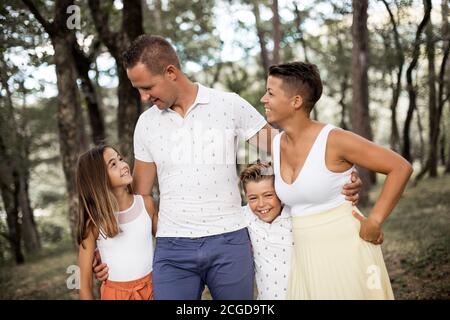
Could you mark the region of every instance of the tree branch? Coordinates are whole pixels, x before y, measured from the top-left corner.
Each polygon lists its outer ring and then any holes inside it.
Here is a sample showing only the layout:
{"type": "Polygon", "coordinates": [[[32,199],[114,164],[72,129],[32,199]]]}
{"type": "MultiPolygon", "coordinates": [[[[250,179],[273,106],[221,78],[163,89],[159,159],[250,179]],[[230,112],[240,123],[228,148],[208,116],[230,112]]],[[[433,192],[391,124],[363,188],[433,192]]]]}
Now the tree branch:
{"type": "Polygon", "coordinates": [[[50,38],[54,36],[54,25],[53,23],[49,23],[41,14],[38,9],[35,5],[31,0],[22,0],[23,3],[28,7],[30,11],[38,21],[43,27],[45,31],[49,34],[50,38]]]}
{"type": "Polygon", "coordinates": [[[103,43],[106,45],[113,56],[117,54],[118,49],[118,45],[116,43],[117,33],[111,31],[109,27],[109,15],[107,10],[102,9],[99,0],[88,0],[88,3],[94,23],[96,29],[103,43]]]}

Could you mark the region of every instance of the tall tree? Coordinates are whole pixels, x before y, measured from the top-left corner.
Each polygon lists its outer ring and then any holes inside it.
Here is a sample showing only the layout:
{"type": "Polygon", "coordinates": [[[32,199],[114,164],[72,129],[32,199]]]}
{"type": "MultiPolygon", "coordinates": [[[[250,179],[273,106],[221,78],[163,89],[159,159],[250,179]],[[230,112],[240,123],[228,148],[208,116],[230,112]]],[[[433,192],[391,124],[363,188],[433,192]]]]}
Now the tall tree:
{"type": "Polygon", "coordinates": [[[13,154],[9,152],[8,144],[15,146],[17,139],[16,135],[12,134],[13,120],[10,115],[12,107],[11,93],[8,86],[7,81],[4,76],[5,69],[2,62],[1,70],[2,72],[1,80],[0,101],[0,119],[2,124],[0,127],[0,160],[2,164],[0,167],[0,192],[5,210],[8,229],[8,233],[2,235],[8,240],[12,256],[14,257],[17,264],[21,264],[25,261],[22,249],[22,242],[21,225],[19,215],[19,201],[18,197],[19,191],[19,182],[16,161],[13,154]],[[2,95],[4,91],[7,95],[2,95]]]}
{"type": "Polygon", "coordinates": [[[431,15],[426,28],[426,48],[428,64],[428,83],[429,97],[428,101],[429,113],[428,112],[429,142],[427,165],[430,177],[437,177],[438,149],[438,135],[440,123],[440,119],[438,119],[437,112],[436,87],[435,51],[435,40],[431,15]]]}
{"type": "Polygon", "coordinates": [[[251,6],[253,14],[255,18],[255,25],[260,47],[260,56],[262,64],[264,77],[266,78],[269,67],[273,64],[280,64],[281,42],[283,37],[279,11],[279,5],[278,0],[272,0],[270,4],[272,15],[271,25],[269,28],[262,19],[260,11],[261,1],[255,0],[245,0],[251,6]],[[271,53],[267,47],[268,42],[273,42],[273,49],[271,53]]]}
{"type": "Polygon", "coordinates": [[[301,43],[303,49],[304,57],[305,62],[309,63],[308,54],[308,48],[303,30],[302,25],[304,21],[304,12],[301,11],[298,7],[298,6],[296,2],[294,2],[294,6],[295,22],[296,30],[299,38],[299,42],[301,43]]]}
{"type": "Polygon", "coordinates": [[[250,0],[252,7],[252,11],[254,15],[255,19],[255,25],[259,42],[260,48],[260,54],[263,70],[264,78],[267,78],[267,73],[271,63],[268,50],[267,48],[265,32],[261,18],[259,5],[260,7],[259,1],[250,0]]]}
{"type": "Polygon", "coordinates": [[[273,18],[272,16],[273,37],[273,41],[274,45],[272,59],[272,64],[279,64],[280,62],[280,45],[282,36],[281,31],[279,8],[278,0],[272,0],[272,10],[273,18]]]}
{"type": "Polygon", "coordinates": [[[30,168],[29,149],[31,138],[28,132],[27,123],[24,116],[26,106],[25,99],[26,91],[24,87],[24,80],[17,77],[18,72],[18,68],[11,63],[6,56],[8,47],[28,47],[29,43],[21,37],[17,40],[17,35],[27,31],[24,23],[17,25],[18,20],[13,20],[7,15],[5,18],[5,26],[0,35],[1,42],[7,46],[1,46],[0,53],[0,82],[2,90],[5,94],[1,97],[3,105],[0,112],[2,113],[2,129],[0,133],[3,139],[2,159],[8,163],[6,171],[0,177],[3,181],[4,187],[4,192],[8,192],[12,195],[5,195],[6,198],[15,200],[19,206],[17,210],[21,216],[21,234],[25,248],[28,253],[41,249],[41,243],[34,217],[34,213],[31,204],[29,193],[30,168]],[[19,88],[14,90],[16,98],[14,101],[19,101],[19,96],[22,96],[21,108],[13,101],[12,86],[19,88]]]}
{"type": "MultiPolygon", "coordinates": [[[[99,41],[95,40],[87,52],[85,52],[87,48],[82,48],[76,39],[75,28],[70,28],[68,32],[72,32],[71,39],[75,39],[75,41],[71,40],[72,48],[72,56],[75,63],[76,69],[87,111],[90,127],[92,141],[97,144],[105,140],[106,136],[105,129],[104,118],[101,110],[99,97],[97,93],[96,86],[90,78],[89,73],[93,64],[94,64],[97,53],[98,53],[99,41]]],[[[23,2],[40,14],[45,19],[41,12],[44,11],[42,7],[38,6],[39,2],[27,0],[23,2]]],[[[50,29],[44,27],[44,29],[47,33],[55,31],[50,28],[50,29]]],[[[68,12],[72,12],[70,8],[68,12]]]]}
{"type": "Polygon", "coordinates": [[[396,52],[396,61],[398,68],[396,74],[396,81],[392,88],[392,98],[390,106],[391,114],[391,128],[390,145],[393,150],[400,151],[400,137],[398,125],[397,120],[397,107],[402,87],[402,77],[405,58],[404,57],[404,50],[402,44],[400,40],[400,36],[398,30],[398,24],[391,10],[389,5],[386,0],[382,0],[382,1],[388,12],[392,26],[393,33],[396,52]]]}
{"type": "Polygon", "coordinates": [[[435,58],[435,40],[432,21],[430,16],[426,29],[426,48],[428,64],[428,89],[429,93],[428,102],[429,128],[428,151],[427,160],[425,165],[417,176],[416,180],[420,179],[428,172],[430,177],[437,177],[438,153],[438,144],[440,121],[440,115],[438,115],[438,111],[436,91],[436,81],[435,58]]]}
{"type": "MultiPolygon", "coordinates": [[[[19,188],[15,184],[12,190],[10,187],[8,182],[6,182],[6,175],[2,174],[2,178],[0,180],[0,191],[5,209],[8,229],[8,234],[1,234],[8,240],[12,256],[14,257],[17,264],[21,264],[25,262],[21,242],[21,225],[19,221],[19,208],[18,199],[13,195],[18,194],[13,190],[19,188]]],[[[0,154],[5,150],[5,144],[2,137],[0,137],[0,154]]],[[[3,165],[1,170],[0,168],[0,173],[6,169],[3,165]]],[[[3,162],[3,155],[0,155],[0,158],[3,162]]]]}
{"type": "MultiPolygon", "coordinates": [[[[438,108],[437,115],[439,119],[442,117],[444,106],[446,102],[449,102],[449,111],[450,109],[450,80],[449,75],[450,69],[450,65],[448,62],[450,51],[450,38],[449,15],[449,5],[448,0],[442,0],[441,6],[442,22],[443,51],[443,55],[438,78],[438,108]]],[[[445,168],[445,173],[450,173],[450,137],[448,137],[447,140],[449,144],[448,147],[448,151],[447,162],[445,168]]],[[[444,150],[444,143],[445,139],[443,137],[442,142],[442,147],[444,150]]],[[[448,133],[450,134],[450,129],[448,129],[448,133]]]]}
{"type": "Polygon", "coordinates": [[[89,72],[95,60],[98,49],[99,43],[97,40],[92,47],[93,47],[91,53],[84,53],[77,42],[73,43],[72,53],[74,58],[76,68],[81,84],[81,88],[87,108],[89,117],[92,140],[96,145],[106,140],[106,136],[104,118],[100,105],[100,99],[96,89],[96,85],[89,76],[89,72]]]}
{"type": "MultiPolygon", "coordinates": [[[[372,136],[369,111],[368,78],[368,39],[367,18],[368,0],[352,0],[353,9],[352,40],[353,45],[352,54],[352,90],[353,94],[352,99],[352,130],[356,133],[372,141],[372,136]]],[[[368,202],[368,191],[373,183],[373,178],[370,171],[360,167],[358,170],[365,187],[360,195],[361,203],[364,204],[368,202]]]]}
{"type": "Polygon", "coordinates": [[[74,4],[74,0],[55,0],[53,21],[49,22],[43,17],[34,3],[30,0],[22,0],[27,6],[49,35],[54,49],[54,61],[56,69],[58,94],[58,107],[57,116],[59,135],[60,150],[68,195],[69,205],[69,218],[72,238],[75,244],[76,237],[78,210],[78,201],[76,192],[75,177],[75,172],[78,154],[87,148],[87,144],[85,135],[79,94],[77,84],[77,77],[76,64],[73,58],[72,51],[75,45],[76,40],[74,32],[68,26],[68,20],[73,18],[68,12],[68,8],[74,4]]]}
{"type": "Polygon", "coordinates": [[[119,31],[113,31],[110,25],[110,16],[111,6],[107,7],[101,5],[99,0],[89,0],[88,2],[93,19],[99,37],[115,60],[117,69],[117,73],[119,82],[118,87],[118,111],[117,115],[119,147],[122,153],[129,156],[130,162],[133,158],[133,138],[134,128],[142,109],[139,95],[137,90],[133,88],[127,76],[126,70],[123,65],[122,58],[122,53],[128,48],[130,44],[135,38],[144,33],[142,16],[143,12],[142,5],[142,1],[130,0],[124,0],[123,4],[121,25],[119,31]]]}
{"type": "Polygon", "coordinates": [[[403,135],[402,156],[406,159],[411,162],[413,160],[411,156],[410,143],[410,128],[414,113],[417,107],[416,102],[417,94],[417,90],[413,83],[413,79],[412,74],[415,69],[416,68],[420,53],[421,37],[422,33],[426,26],[429,20],[432,6],[431,4],[431,0],[424,0],[424,15],[416,31],[415,40],[413,44],[412,59],[407,69],[406,75],[407,81],[407,89],[409,100],[409,104],[403,130],[403,135]]]}
{"type": "MultiPolygon", "coordinates": [[[[25,117],[22,114],[22,119],[20,124],[15,121],[16,117],[11,99],[11,105],[9,119],[12,125],[10,134],[16,135],[15,156],[12,158],[15,159],[14,164],[17,169],[17,175],[19,190],[16,190],[22,217],[22,237],[24,241],[24,245],[27,252],[31,253],[41,249],[41,242],[34,216],[34,212],[31,205],[29,189],[30,173],[31,168],[30,159],[30,146],[31,136],[28,132],[27,134],[25,117]]],[[[24,86],[24,82],[20,81],[18,91],[23,95],[21,108],[20,112],[23,114],[26,110],[26,93],[27,91],[24,86]]]]}

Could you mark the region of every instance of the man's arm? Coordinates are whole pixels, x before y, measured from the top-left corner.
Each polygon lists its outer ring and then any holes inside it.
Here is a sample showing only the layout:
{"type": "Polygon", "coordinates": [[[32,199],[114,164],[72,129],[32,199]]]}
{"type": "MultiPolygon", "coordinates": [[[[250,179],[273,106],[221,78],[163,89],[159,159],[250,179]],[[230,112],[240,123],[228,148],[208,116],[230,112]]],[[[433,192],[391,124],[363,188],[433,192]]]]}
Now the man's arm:
{"type": "Polygon", "coordinates": [[[249,143],[254,146],[258,149],[258,152],[266,152],[269,156],[271,155],[272,147],[272,143],[273,137],[279,132],[269,124],[268,123],[252,137],[248,140],[249,143]]]}
{"type": "Polygon", "coordinates": [[[156,166],[154,162],[147,162],[141,161],[136,159],[134,163],[133,176],[133,180],[132,187],[133,185],[133,190],[136,194],[145,195],[152,195],[152,191],[157,175],[156,166]]]}
{"type": "Polygon", "coordinates": [[[359,199],[359,192],[361,191],[363,184],[361,179],[360,178],[358,171],[356,169],[352,172],[351,177],[351,182],[348,183],[344,185],[342,192],[342,194],[346,196],[346,200],[352,202],[354,206],[358,203],[359,199]]]}

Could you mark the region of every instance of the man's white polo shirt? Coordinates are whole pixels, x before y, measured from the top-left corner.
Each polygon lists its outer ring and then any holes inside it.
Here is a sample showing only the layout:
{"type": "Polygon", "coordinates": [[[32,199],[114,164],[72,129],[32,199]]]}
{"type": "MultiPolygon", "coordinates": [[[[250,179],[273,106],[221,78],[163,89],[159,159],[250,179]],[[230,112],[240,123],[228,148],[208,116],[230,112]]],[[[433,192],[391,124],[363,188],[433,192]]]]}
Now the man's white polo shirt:
{"type": "Polygon", "coordinates": [[[134,146],[135,160],[156,163],[160,194],[160,201],[157,237],[202,237],[235,231],[247,227],[241,212],[241,203],[236,166],[236,156],[239,139],[249,139],[265,126],[266,122],[253,106],[236,94],[219,91],[199,85],[196,100],[183,117],[171,109],[161,110],[154,106],[140,115],[134,134],[134,146]]]}
{"type": "Polygon", "coordinates": [[[288,209],[285,205],[280,215],[270,224],[263,221],[256,216],[248,205],[241,208],[248,224],[248,229],[252,244],[255,267],[255,276],[259,300],[282,300],[286,299],[293,245],[291,216],[288,209]]]}

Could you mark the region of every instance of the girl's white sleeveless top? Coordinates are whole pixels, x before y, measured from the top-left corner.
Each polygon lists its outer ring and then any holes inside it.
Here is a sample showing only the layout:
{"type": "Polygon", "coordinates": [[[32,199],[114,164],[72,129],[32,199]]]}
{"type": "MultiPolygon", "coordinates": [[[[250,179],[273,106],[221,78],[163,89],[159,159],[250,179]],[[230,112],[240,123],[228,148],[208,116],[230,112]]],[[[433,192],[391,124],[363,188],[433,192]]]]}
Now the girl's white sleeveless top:
{"type": "Polygon", "coordinates": [[[345,197],[341,192],[345,183],[350,182],[353,167],[346,171],[341,173],[332,172],[326,167],[325,160],[326,148],[328,136],[331,130],[335,128],[333,125],[327,124],[322,128],[313,145],[304,163],[303,167],[292,184],[288,184],[282,179],[280,171],[280,143],[283,132],[276,135],[273,141],[273,156],[275,179],[275,189],[278,196],[283,203],[290,207],[292,216],[304,216],[322,212],[329,209],[334,208],[346,202],[345,197]]]}
{"type": "Polygon", "coordinates": [[[152,222],[146,210],[143,198],[139,195],[134,195],[133,203],[131,207],[118,213],[118,218],[120,231],[119,234],[112,238],[105,238],[100,235],[96,242],[101,256],[102,262],[108,265],[109,280],[114,281],[132,281],[143,277],[152,272],[153,254],[152,222]]]}

